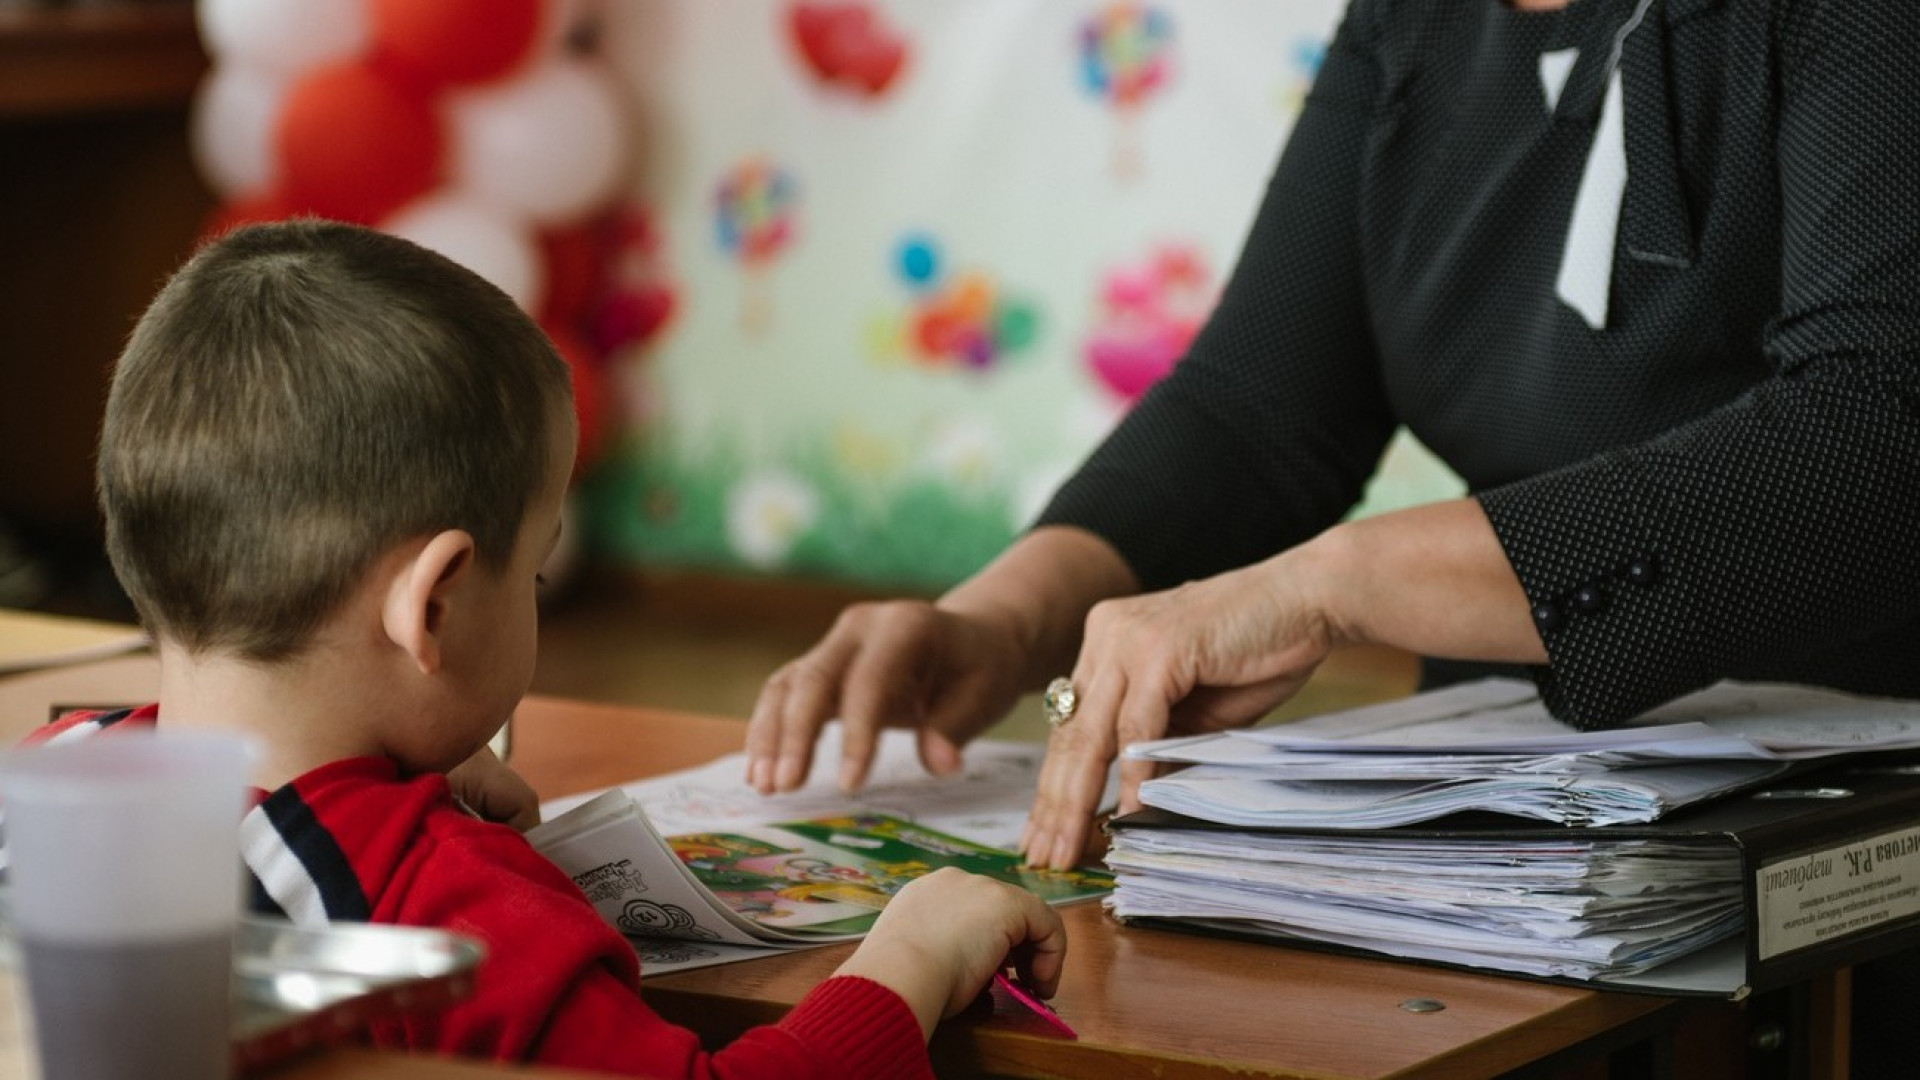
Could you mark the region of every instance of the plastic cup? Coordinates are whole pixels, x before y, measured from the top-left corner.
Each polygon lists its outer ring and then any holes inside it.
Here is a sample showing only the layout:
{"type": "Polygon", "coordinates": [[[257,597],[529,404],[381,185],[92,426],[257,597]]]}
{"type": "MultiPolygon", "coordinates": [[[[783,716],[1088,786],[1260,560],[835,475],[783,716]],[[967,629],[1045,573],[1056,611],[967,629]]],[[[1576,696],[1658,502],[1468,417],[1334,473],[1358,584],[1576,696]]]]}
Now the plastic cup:
{"type": "Polygon", "coordinates": [[[231,1074],[229,995],[232,978],[232,941],[243,894],[238,825],[247,805],[247,777],[254,755],[251,744],[236,737],[201,733],[118,732],[0,754],[0,804],[4,805],[11,920],[25,982],[29,1026],[42,1080],[112,1080],[159,1077],[222,1080],[231,1074]]]}

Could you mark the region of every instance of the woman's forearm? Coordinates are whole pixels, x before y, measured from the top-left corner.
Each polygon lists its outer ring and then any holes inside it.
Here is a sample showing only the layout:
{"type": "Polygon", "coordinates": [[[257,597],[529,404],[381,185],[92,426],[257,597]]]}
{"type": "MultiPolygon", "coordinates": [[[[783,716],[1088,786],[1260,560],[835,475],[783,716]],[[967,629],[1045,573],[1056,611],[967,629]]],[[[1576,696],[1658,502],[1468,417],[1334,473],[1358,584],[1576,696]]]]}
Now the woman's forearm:
{"type": "Polygon", "coordinates": [[[1065,526],[1043,526],[1022,536],[982,570],[941,597],[938,607],[987,619],[1003,625],[1018,643],[1026,662],[1022,675],[1023,685],[1038,687],[1048,678],[1071,669],[1078,650],[1086,614],[1099,600],[1136,593],[1140,586],[1126,562],[1114,548],[1092,532],[1065,526]]]}
{"type": "MultiPolygon", "coordinates": [[[[1329,624],[1340,643],[1382,643],[1418,654],[1456,659],[1543,664],[1547,658],[1523,591],[1478,501],[1462,498],[1376,515],[1340,525],[1274,561],[1315,578],[1329,624]]],[[[982,570],[941,597],[939,606],[993,620],[1008,628],[1027,660],[1022,683],[1034,687],[1073,665],[1087,613],[1099,600],[1138,593],[1139,584],[1119,552],[1095,534],[1071,527],[1049,525],[1024,535],[982,570]]]]}
{"type": "Polygon", "coordinates": [[[1462,497],[1343,523],[1298,549],[1302,571],[1316,576],[1328,621],[1338,642],[1385,644],[1423,655],[1454,659],[1543,664],[1547,658],[1524,591],[1478,501],[1462,497]]]}

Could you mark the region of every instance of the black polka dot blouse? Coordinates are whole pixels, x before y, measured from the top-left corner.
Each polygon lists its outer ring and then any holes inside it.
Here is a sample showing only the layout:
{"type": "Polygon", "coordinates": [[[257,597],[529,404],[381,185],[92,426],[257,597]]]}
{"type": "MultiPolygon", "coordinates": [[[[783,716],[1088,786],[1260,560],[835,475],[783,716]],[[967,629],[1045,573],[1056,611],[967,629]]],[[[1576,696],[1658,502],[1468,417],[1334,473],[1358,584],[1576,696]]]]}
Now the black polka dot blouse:
{"type": "Polygon", "coordinates": [[[1082,525],[1113,542],[1149,589],[1251,563],[1321,532],[1353,507],[1396,425],[1404,424],[1465,478],[1489,517],[1530,599],[1551,663],[1533,673],[1555,714],[1582,726],[1603,726],[1721,678],[1801,681],[1872,693],[1920,696],[1920,1],[1908,0],[1577,0],[1559,12],[1518,12],[1499,0],[1352,0],[1215,313],[1181,364],[1153,389],[1055,497],[1040,522],[1082,525]],[[1611,206],[1610,249],[1569,243],[1583,184],[1605,191],[1604,150],[1616,142],[1626,177],[1611,206]],[[1598,260],[1604,315],[1571,304],[1560,277],[1598,260]]]}

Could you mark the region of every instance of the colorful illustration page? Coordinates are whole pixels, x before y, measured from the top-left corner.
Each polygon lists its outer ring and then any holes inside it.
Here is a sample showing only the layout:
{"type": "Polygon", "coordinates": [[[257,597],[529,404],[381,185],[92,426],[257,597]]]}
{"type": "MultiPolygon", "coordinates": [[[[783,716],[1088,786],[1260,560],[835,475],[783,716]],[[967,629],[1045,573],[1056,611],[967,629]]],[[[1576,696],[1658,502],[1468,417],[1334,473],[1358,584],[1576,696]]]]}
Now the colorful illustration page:
{"type": "Polygon", "coordinates": [[[672,836],[667,840],[681,860],[721,903],[760,926],[791,933],[815,933],[839,936],[866,932],[888,900],[910,881],[949,865],[1016,884],[1055,904],[1104,895],[1114,887],[1110,875],[1092,870],[1056,871],[1025,867],[1015,853],[980,845],[883,814],[854,814],[730,831],[672,836]]]}

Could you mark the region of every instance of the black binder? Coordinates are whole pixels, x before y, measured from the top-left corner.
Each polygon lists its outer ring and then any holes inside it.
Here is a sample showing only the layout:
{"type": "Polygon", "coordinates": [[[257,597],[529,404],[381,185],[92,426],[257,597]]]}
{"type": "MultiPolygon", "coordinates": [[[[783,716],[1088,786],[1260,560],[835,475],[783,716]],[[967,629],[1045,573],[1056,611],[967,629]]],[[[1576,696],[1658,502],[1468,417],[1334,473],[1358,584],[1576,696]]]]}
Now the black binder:
{"type": "MultiPolygon", "coordinates": [[[[1743,935],[1636,975],[1586,980],[1530,976],[1491,968],[1470,968],[1494,974],[1600,988],[1738,999],[1819,973],[1920,945],[1920,765],[1912,757],[1868,756],[1786,777],[1760,789],[1677,811],[1656,823],[1583,828],[1527,825],[1511,817],[1486,813],[1460,814],[1419,825],[1363,830],[1303,829],[1270,830],[1288,835],[1389,836],[1399,839],[1565,839],[1573,832],[1584,837],[1679,839],[1731,845],[1740,855],[1745,927],[1743,935]]],[[[1196,926],[1178,918],[1131,918],[1128,923],[1251,938],[1317,949],[1455,967],[1459,965],[1371,952],[1249,927],[1240,931],[1196,926]]],[[[1230,832],[1259,832],[1149,809],[1111,820],[1109,831],[1172,827],[1230,832]]]]}

